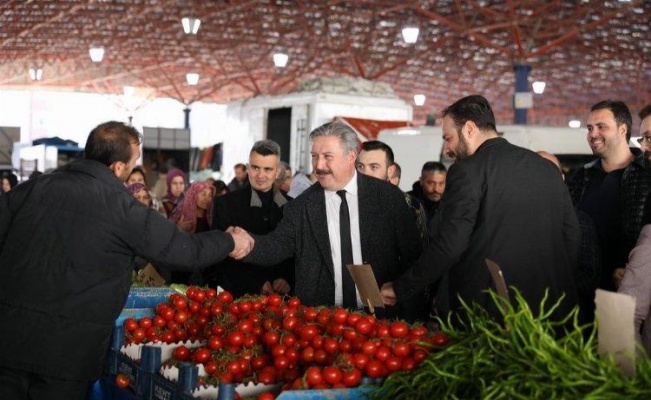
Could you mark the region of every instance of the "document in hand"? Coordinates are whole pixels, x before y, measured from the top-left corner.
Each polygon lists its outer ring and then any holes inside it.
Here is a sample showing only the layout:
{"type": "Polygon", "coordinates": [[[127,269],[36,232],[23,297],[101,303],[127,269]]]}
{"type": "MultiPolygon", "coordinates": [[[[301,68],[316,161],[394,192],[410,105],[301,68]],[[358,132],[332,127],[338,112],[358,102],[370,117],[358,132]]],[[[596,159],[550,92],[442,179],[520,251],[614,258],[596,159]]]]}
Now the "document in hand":
{"type": "Polygon", "coordinates": [[[379,288],[371,266],[367,264],[359,265],[348,264],[347,267],[357,287],[362,303],[369,307],[369,308],[372,313],[375,307],[380,307],[384,308],[384,304],[381,297],[379,288]]]}

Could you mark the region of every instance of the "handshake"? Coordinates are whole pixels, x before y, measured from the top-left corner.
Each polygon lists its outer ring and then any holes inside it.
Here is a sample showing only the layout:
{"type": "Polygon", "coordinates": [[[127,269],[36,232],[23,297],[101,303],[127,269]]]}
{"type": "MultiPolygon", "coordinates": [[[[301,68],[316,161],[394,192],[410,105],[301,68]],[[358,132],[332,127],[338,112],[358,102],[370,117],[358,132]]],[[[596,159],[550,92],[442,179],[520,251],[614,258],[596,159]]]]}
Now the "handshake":
{"type": "Polygon", "coordinates": [[[248,232],[240,227],[230,227],[225,231],[231,234],[233,238],[234,242],[234,249],[229,255],[233,258],[237,260],[244,258],[253,249],[255,242],[253,238],[248,234],[248,232]]]}

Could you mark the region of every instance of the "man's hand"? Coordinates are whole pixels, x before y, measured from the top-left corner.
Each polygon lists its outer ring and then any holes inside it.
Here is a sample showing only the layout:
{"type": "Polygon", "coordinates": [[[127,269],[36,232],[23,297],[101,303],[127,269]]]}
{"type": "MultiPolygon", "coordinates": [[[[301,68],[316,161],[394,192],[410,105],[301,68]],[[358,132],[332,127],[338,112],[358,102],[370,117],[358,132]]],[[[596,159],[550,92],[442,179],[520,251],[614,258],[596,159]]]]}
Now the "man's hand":
{"type": "Polygon", "coordinates": [[[283,295],[288,294],[291,289],[291,287],[287,281],[281,278],[276,279],[272,282],[266,281],[263,285],[261,289],[261,294],[268,295],[273,293],[277,293],[283,295]]]}
{"type": "Polygon", "coordinates": [[[177,223],[177,226],[182,230],[189,233],[194,233],[192,232],[191,231],[192,225],[192,221],[186,221],[182,215],[180,219],[177,223]]]}
{"type": "Polygon", "coordinates": [[[619,288],[620,285],[625,273],[625,268],[617,268],[613,273],[613,279],[617,287],[619,288]]]}
{"type": "Polygon", "coordinates": [[[272,285],[273,289],[276,293],[283,294],[288,294],[291,289],[291,287],[287,281],[282,278],[278,278],[273,281],[272,285]]]}
{"type": "Polygon", "coordinates": [[[381,289],[380,292],[383,302],[386,305],[395,305],[396,301],[397,301],[395,292],[393,287],[393,283],[392,282],[388,282],[384,284],[383,284],[381,289]]]}
{"type": "Polygon", "coordinates": [[[234,259],[238,260],[246,256],[253,248],[255,243],[252,237],[243,229],[239,227],[229,227],[226,232],[231,234],[233,238],[235,245],[234,249],[229,255],[234,259]]]}

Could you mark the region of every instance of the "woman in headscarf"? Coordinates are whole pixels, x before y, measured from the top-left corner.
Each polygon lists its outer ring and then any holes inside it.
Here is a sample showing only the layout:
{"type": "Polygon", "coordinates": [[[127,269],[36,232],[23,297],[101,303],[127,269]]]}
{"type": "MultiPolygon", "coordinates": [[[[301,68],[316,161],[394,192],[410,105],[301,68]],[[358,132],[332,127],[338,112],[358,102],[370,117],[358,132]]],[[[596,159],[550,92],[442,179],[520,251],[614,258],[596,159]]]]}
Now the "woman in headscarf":
{"type": "Polygon", "coordinates": [[[208,231],[212,223],[212,214],[213,200],[216,190],[212,184],[207,182],[195,182],[190,187],[185,194],[183,199],[174,210],[170,219],[186,232],[193,233],[208,231]]]}
{"type": "Polygon", "coordinates": [[[167,194],[162,200],[163,206],[168,217],[171,216],[172,212],[176,206],[178,201],[185,189],[187,184],[187,180],[184,172],[176,168],[173,168],[169,170],[166,180],[168,189],[167,194]]]}
{"type": "MultiPolygon", "coordinates": [[[[212,217],[213,200],[216,190],[214,186],[208,182],[195,182],[189,188],[182,199],[172,213],[170,220],[176,223],[179,228],[189,233],[197,233],[210,230],[212,223],[212,217]]],[[[203,277],[201,272],[172,271],[171,278],[173,283],[179,283],[197,285],[203,285],[203,277]]]]}

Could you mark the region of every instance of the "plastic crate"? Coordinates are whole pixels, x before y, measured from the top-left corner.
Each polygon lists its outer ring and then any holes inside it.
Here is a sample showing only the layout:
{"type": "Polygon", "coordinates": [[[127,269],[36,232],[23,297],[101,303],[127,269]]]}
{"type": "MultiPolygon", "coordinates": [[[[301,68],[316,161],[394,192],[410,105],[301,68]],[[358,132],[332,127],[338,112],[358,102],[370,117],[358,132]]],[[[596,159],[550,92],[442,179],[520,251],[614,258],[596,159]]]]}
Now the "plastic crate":
{"type": "Polygon", "coordinates": [[[131,318],[138,319],[146,317],[155,317],[155,312],[153,308],[138,308],[136,309],[123,309],[118,317],[115,322],[115,326],[122,326],[124,322],[127,318],[131,318]]]}
{"type": "Polygon", "coordinates": [[[375,388],[364,387],[359,388],[343,389],[306,390],[289,390],[281,392],[279,396],[275,399],[280,400],[367,400],[368,394],[375,388]]]}
{"type": "Polygon", "coordinates": [[[124,309],[154,308],[158,304],[162,302],[166,302],[171,294],[174,293],[174,290],[166,287],[162,288],[152,288],[144,287],[146,288],[131,287],[124,309]]]}
{"type": "Polygon", "coordinates": [[[122,374],[129,378],[130,382],[129,386],[133,389],[135,393],[141,395],[143,394],[144,378],[144,374],[139,364],[135,362],[118,351],[116,353],[116,366],[115,368],[116,374],[122,374]]]}

